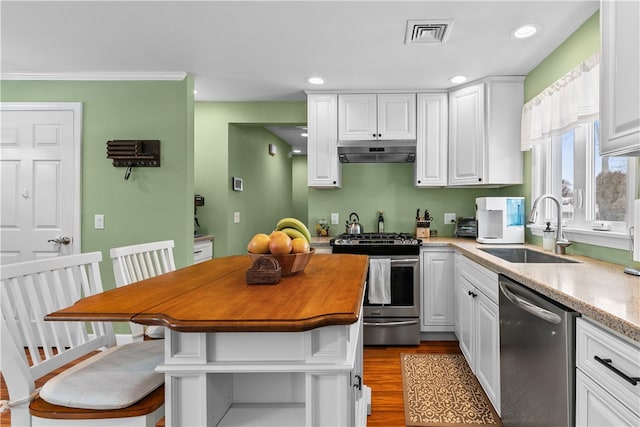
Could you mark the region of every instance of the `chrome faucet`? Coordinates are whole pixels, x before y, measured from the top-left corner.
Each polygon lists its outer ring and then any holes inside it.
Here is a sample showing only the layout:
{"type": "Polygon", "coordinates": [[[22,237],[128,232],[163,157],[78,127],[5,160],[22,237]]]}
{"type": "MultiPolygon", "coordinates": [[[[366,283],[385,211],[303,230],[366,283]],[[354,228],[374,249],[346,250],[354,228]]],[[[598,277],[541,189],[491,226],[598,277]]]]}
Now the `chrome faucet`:
{"type": "Polygon", "coordinates": [[[563,237],[562,220],[562,211],[560,202],[554,195],[550,194],[543,194],[536,199],[533,203],[532,207],[531,212],[528,219],[528,223],[535,223],[537,215],[538,209],[538,204],[544,199],[548,198],[554,201],[557,207],[557,224],[555,248],[555,254],[565,254],[566,247],[573,244],[563,237]]]}

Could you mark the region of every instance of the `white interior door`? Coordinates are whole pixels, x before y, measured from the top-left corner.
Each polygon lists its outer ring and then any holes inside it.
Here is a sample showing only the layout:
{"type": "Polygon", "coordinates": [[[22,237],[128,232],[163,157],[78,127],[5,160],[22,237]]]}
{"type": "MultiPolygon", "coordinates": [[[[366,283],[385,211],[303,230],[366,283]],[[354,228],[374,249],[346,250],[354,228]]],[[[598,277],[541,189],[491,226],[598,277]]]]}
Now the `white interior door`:
{"type": "Polygon", "coordinates": [[[0,103],[0,122],[1,126],[0,149],[1,208],[0,215],[0,264],[19,262],[80,252],[80,160],[82,109],[81,103],[0,103]]]}

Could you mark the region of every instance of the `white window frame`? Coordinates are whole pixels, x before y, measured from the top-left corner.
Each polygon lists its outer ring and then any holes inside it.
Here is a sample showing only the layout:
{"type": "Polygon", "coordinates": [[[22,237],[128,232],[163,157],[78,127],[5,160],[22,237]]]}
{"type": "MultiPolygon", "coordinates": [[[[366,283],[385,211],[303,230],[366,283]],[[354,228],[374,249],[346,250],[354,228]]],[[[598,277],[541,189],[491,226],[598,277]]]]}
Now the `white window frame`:
{"type": "MultiPolygon", "coordinates": [[[[627,158],[627,209],[626,222],[597,221],[607,223],[612,229],[608,231],[593,230],[591,224],[594,220],[592,207],[595,202],[593,189],[595,184],[595,177],[592,173],[588,178],[586,173],[584,178],[574,179],[574,187],[576,191],[577,205],[583,204],[577,207],[573,222],[563,221],[564,237],[570,241],[623,250],[628,250],[630,244],[629,229],[633,221],[633,204],[636,192],[636,163],[635,158],[627,158]]],[[[547,193],[554,194],[561,201],[561,182],[562,178],[561,161],[561,136],[546,139],[543,143],[532,146],[531,153],[531,191],[532,201],[541,195],[547,193]]],[[[595,157],[592,149],[576,148],[583,147],[587,144],[593,146],[593,122],[575,126],[574,154],[576,152],[575,164],[583,163],[588,171],[594,171],[594,165],[595,157]]],[[[551,222],[552,228],[556,229],[556,204],[547,199],[541,204],[537,222],[528,226],[534,236],[541,236],[547,220],[551,222]]]]}

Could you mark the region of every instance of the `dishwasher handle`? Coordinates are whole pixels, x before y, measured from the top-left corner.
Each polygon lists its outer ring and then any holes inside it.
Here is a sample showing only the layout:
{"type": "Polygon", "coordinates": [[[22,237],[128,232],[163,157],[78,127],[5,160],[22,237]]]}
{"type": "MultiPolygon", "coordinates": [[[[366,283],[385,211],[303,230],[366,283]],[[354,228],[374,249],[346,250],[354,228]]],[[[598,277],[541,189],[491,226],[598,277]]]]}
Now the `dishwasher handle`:
{"type": "Polygon", "coordinates": [[[562,318],[556,314],[550,311],[538,306],[523,298],[515,295],[507,289],[507,284],[500,280],[499,285],[500,289],[504,296],[515,305],[535,316],[552,324],[559,324],[562,322],[562,318]]]}

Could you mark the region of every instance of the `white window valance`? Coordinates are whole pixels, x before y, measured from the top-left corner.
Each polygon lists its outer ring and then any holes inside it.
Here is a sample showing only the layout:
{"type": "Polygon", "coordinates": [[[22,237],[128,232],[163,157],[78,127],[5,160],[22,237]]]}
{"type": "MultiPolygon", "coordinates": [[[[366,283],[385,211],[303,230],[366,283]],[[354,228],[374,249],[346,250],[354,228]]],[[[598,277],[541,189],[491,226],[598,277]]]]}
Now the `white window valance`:
{"type": "Polygon", "coordinates": [[[599,75],[600,53],[597,53],[575,67],[523,106],[521,129],[521,151],[529,151],[532,145],[542,142],[555,135],[560,135],[581,122],[597,120],[599,111],[599,75]]]}

